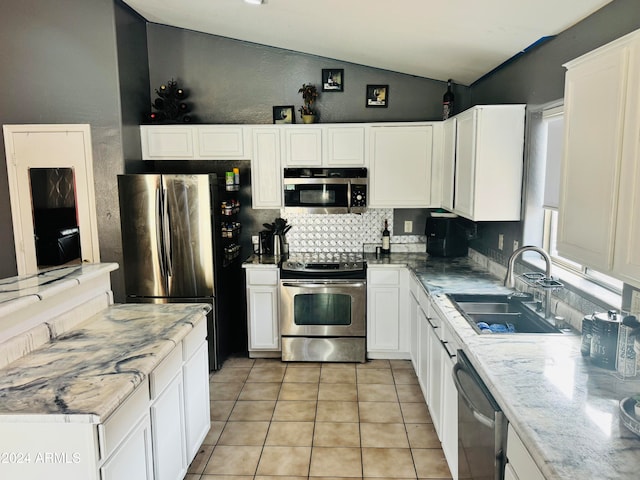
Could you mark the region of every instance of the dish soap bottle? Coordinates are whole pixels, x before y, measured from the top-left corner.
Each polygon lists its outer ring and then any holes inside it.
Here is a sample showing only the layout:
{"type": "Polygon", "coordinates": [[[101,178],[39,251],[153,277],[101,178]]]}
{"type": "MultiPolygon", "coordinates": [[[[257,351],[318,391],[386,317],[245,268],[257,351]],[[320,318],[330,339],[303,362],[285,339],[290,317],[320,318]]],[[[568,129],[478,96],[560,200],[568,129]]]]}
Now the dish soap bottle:
{"type": "Polygon", "coordinates": [[[381,253],[384,254],[390,254],[390,233],[388,229],[388,224],[387,219],[385,219],[384,224],[384,228],[382,232],[382,242],[381,253]]]}

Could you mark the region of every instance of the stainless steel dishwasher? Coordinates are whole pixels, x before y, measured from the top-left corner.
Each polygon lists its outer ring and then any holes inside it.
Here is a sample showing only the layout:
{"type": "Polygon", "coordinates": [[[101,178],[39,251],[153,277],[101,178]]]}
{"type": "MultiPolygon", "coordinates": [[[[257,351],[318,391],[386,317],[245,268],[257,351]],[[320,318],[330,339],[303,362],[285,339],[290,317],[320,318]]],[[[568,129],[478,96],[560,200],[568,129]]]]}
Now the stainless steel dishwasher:
{"type": "Polygon", "coordinates": [[[504,470],[507,422],[500,408],[462,350],[457,350],[457,362],[453,370],[453,377],[458,393],[458,470],[460,478],[479,480],[502,480],[504,476],[504,470]]]}

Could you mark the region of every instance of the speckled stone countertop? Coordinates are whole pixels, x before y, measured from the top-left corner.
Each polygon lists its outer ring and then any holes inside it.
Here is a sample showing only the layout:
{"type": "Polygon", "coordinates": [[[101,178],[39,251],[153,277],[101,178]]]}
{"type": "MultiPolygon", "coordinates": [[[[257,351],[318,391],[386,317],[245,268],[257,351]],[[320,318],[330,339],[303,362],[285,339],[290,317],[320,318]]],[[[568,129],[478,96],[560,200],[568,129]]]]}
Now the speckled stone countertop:
{"type": "Polygon", "coordinates": [[[118,268],[117,263],[95,263],[53,268],[31,275],[17,276],[0,280],[0,319],[26,306],[54,296],[63,291],[90,280],[96,276],[105,274],[118,268]]]}
{"type": "Polygon", "coordinates": [[[74,329],[55,338],[45,345],[17,360],[0,370],[0,422],[34,421],[34,416],[41,422],[67,422],[98,423],[104,421],[199,322],[204,321],[210,306],[203,304],[125,304],[110,307],[88,319],[74,329]]]}
{"type": "Polygon", "coordinates": [[[591,365],[580,353],[580,338],[579,334],[478,335],[447,298],[446,293],[498,293],[506,291],[501,281],[467,258],[455,259],[440,259],[421,254],[392,254],[389,258],[367,258],[368,265],[407,265],[430,294],[436,306],[449,322],[469,358],[525,444],[541,471],[548,480],[563,479],[637,479],[640,465],[640,439],[621,424],[619,418],[619,400],[640,392],[639,378],[621,380],[614,372],[591,365]]]}

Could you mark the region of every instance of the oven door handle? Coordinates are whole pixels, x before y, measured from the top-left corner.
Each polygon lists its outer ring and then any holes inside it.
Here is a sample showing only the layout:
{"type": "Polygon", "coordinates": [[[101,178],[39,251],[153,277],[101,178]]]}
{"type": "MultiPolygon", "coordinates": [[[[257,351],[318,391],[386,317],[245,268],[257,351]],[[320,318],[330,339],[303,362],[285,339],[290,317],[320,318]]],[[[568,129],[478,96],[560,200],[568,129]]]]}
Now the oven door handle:
{"type": "Polygon", "coordinates": [[[489,428],[493,429],[495,425],[495,421],[480,412],[475,406],[462,385],[458,377],[458,372],[466,370],[458,363],[456,363],[453,368],[452,376],[457,390],[460,395],[460,397],[471,411],[474,417],[481,423],[489,428]]]}
{"type": "Polygon", "coordinates": [[[324,288],[328,286],[332,286],[347,285],[350,287],[358,288],[367,286],[364,282],[340,281],[315,281],[312,283],[304,283],[282,282],[282,287],[307,288],[324,288]]]}

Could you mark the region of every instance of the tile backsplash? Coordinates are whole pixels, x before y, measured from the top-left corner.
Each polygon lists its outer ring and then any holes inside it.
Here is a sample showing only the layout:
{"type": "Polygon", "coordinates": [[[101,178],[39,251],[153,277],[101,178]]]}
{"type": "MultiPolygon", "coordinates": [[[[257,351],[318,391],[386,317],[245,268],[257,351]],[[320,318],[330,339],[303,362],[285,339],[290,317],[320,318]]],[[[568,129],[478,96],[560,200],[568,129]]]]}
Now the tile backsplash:
{"type": "Polygon", "coordinates": [[[281,216],[287,219],[292,228],[287,234],[290,252],[343,252],[374,251],[376,245],[381,245],[384,220],[388,219],[388,227],[391,233],[392,251],[424,251],[425,237],[417,235],[393,235],[393,209],[368,209],[364,214],[315,214],[293,213],[281,209],[281,216]]]}

